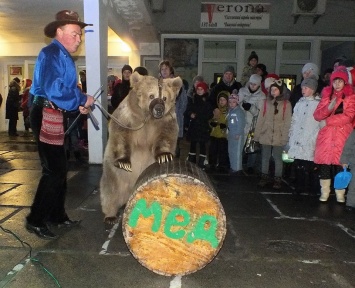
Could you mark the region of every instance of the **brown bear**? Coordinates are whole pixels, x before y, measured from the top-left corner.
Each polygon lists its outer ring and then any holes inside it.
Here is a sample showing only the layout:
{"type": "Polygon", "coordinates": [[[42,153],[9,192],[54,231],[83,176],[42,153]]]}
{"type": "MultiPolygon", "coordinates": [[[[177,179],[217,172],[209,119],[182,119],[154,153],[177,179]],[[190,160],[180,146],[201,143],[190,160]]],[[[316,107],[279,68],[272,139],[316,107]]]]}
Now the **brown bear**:
{"type": "Polygon", "coordinates": [[[127,203],[138,177],[145,169],[156,161],[161,163],[173,160],[178,134],[178,127],[175,110],[176,97],[182,85],[182,81],[180,77],[161,80],[151,76],[142,76],[136,72],[131,75],[130,82],[132,88],[129,93],[112,114],[109,126],[109,136],[107,145],[105,149],[103,164],[103,172],[100,183],[100,196],[102,209],[105,216],[105,224],[113,224],[117,222],[117,213],[120,208],[127,203]]]}

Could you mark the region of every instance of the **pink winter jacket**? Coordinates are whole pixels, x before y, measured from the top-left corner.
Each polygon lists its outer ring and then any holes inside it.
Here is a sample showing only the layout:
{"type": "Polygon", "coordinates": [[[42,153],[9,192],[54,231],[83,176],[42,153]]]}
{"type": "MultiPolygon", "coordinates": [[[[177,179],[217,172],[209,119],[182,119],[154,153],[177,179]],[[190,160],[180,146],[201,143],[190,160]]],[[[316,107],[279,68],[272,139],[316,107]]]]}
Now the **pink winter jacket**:
{"type": "Polygon", "coordinates": [[[316,121],[324,120],[326,124],[319,132],[316,143],[314,163],[319,164],[329,164],[340,165],[340,157],[347,138],[353,130],[353,123],[355,115],[355,95],[351,86],[347,84],[342,91],[338,92],[334,91],[332,96],[332,86],[328,86],[323,89],[321,100],[313,114],[316,121]],[[334,112],[343,100],[343,113],[337,114],[335,116],[334,112]],[[337,98],[335,106],[333,110],[329,111],[328,107],[331,101],[335,97],[337,98]],[[345,95],[344,99],[341,98],[345,95]]]}

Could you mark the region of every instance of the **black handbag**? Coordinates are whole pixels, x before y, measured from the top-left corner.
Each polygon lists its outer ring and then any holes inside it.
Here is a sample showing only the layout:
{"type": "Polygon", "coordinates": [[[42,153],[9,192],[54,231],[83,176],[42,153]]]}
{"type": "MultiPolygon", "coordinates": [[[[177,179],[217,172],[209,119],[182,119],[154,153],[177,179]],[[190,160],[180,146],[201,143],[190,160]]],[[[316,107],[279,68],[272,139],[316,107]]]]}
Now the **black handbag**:
{"type": "Polygon", "coordinates": [[[254,135],[257,118],[258,117],[253,117],[252,123],[249,131],[247,135],[243,150],[245,152],[243,153],[249,154],[258,153],[261,149],[261,144],[258,142],[254,140],[254,135]]]}

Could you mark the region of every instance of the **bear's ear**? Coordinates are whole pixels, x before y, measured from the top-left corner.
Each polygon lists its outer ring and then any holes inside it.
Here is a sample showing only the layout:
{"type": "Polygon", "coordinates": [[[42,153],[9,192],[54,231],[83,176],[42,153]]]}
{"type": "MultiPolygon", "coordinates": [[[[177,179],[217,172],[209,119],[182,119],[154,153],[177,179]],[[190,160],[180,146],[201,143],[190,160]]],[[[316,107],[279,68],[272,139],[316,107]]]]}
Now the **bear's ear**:
{"type": "Polygon", "coordinates": [[[182,84],[182,79],[179,77],[174,78],[167,79],[164,81],[167,81],[168,86],[170,86],[176,94],[178,93],[181,88],[183,83],[182,84]]]}
{"type": "Polygon", "coordinates": [[[144,77],[137,72],[134,72],[130,77],[130,82],[132,86],[133,86],[143,78],[144,77]]]}

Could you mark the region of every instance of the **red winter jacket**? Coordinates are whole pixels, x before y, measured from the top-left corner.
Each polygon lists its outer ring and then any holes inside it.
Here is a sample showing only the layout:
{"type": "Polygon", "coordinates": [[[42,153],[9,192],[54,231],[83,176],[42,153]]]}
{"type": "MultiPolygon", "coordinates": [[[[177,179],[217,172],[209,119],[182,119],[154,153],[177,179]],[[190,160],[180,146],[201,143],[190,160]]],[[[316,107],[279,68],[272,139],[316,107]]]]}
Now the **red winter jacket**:
{"type": "Polygon", "coordinates": [[[342,91],[338,92],[334,91],[332,96],[331,94],[333,90],[331,85],[326,87],[322,90],[322,98],[313,115],[314,115],[315,120],[319,121],[323,120],[327,123],[319,132],[316,142],[316,145],[314,161],[317,164],[329,164],[340,165],[340,157],[346,140],[352,131],[353,129],[353,123],[355,115],[355,95],[351,86],[352,85],[347,84],[342,91]],[[337,98],[335,108],[331,111],[329,111],[328,107],[331,101],[335,97],[337,98]],[[335,111],[342,101],[343,103],[343,113],[334,114],[335,111]]]}

